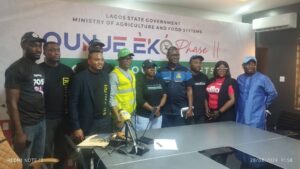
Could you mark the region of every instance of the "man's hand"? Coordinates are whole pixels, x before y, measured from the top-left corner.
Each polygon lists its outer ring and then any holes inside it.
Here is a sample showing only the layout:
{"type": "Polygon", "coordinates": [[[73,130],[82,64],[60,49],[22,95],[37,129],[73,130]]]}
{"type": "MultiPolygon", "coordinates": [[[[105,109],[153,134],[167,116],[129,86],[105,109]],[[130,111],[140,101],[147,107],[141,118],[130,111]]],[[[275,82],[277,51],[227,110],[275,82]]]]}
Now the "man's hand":
{"type": "Polygon", "coordinates": [[[186,114],[186,118],[189,118],[193,116],[193,109],[189,108],[186,114]]]}
{"type": "Polygon", "coordinates": [[[115,118],[114,122],[117,128],[122,129],[124,125],[124,120],[123,122],[121,116],[119,112],[120,111],[118,107],[117,106],[113,106],[115,107],[112,107],[112,112],[115,117],[115,118]]]}
{"type": "Polygon", "coordinates": [[[80,142],[84,140],[84,134],[82,130],[83,129],[78,129],[74,131],[73,130],[72,137],[73,137],[77,140],[75,141],[80,141],[80,142]]]}
{"type": "Polygon", "coordinates": [[[119,120],[121,121],[116,120],[115,124],[116,122],[116,126],[118,129],[122,129],[124,126],[124,121],[119,120]]]}
{"type": "Polygon", "coordinates": [[[212,114],[210,110],[208,109],[207,108],[205,115],[209,118],[213,117],[212,116],[212,114]]]}
{"type": "Polygon", "coordinates": [[[156,106],[156,111],[154,113],[156,117],[159,117],[160,115],[160,106],[158,106],[157,108],[156,106]]]}
{"type": "Polygon", "coordinates": [[[208,118],[208,120],[213,120],[215,118],[215,114],[214,111],[209,110],[211,109],[207,109],[205,114],[208,118]]]}
{"type": "Polygon", "coordinates": [[[216,110],[212,112],[212,118],[215,119],[219,117],[220,115],[220,114],[219,110],[216,110]]]}
{"type": "Polygon", "coordinates": [[[15,149],[19,152],[21,152],[26,148],[26,144],[27,136],[24,132],[19,132],[21,133],[16,133],[15,136],[14,143],[15,149]]]}

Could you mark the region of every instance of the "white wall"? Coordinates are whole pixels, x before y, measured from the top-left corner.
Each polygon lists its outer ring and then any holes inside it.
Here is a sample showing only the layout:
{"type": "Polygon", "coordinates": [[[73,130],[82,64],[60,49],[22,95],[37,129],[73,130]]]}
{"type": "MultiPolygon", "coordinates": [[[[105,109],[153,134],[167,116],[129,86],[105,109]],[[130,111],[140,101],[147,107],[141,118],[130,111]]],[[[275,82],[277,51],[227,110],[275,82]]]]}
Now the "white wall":
{"type": "Polygon", "coordinates": [[[75,1],[83,3],[93,3],[97,5],[101,5],[115,7],[129,9],[141,11],[152,12],[167,14],[184,16],[188,17],[205,19],[221,21],[230,22],[241,22],[241,16],[234,16],[208,11],[196,9],[180,7],[176,6],[166,5],[157,4],[153,3],[139,2],[134,2],[134,0],[60,0],[63,1],[70,1],[75,2],[75,1]]]}

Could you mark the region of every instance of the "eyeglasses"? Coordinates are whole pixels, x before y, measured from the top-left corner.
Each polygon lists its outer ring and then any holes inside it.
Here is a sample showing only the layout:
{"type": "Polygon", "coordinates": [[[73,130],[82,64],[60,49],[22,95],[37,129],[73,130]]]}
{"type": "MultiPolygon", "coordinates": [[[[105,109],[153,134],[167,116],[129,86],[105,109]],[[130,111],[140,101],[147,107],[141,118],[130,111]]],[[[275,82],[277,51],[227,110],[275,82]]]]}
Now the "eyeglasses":
{"type": "Polygon", "coordinates": [[[227,68],[221,68],[219,67],[215,69],[220,70],[228,71],[227,70],[229,69],[227,68]]]}

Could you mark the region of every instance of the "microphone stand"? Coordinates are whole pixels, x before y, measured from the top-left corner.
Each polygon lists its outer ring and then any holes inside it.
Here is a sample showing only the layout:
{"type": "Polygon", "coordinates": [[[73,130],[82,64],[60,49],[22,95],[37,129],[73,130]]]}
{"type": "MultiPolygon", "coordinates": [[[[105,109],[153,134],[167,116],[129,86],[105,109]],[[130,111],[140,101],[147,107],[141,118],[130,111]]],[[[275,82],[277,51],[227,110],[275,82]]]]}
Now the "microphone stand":
{"type": "Polygon", "coordinates": [[[139,138],[139,142],[141,142],[145,144],[153,144],[154,140],[153,142],[153,139],[146,137],[145,136],[145,135],[148,130],[152,125],[152,121],[155,117],[156,119],[155,113],[157,109],[155,106],[154,111],[153,109],[149,117],[149,121],[147,125],[145,131],[144,129],[143,135],[139,138]],[[149,128],[149,126],[151,122],[151,126],[149,128]]]}
{"type": "Polygon", "coordinates": [[[132,149],[129,153],[141,156],[145,153],[149,151],[149,148],[146,147],[139,142],[137,135],[136,130],[133,126],[131,122],[132,121],[128,121],[128,128],[129,134],[130,134],[133,141],[133,145],[132,149]]]}
{"type": "Polygon", "coordinates": [[[151,122],[151,127],[152,125],[151,121],[152,123],[152,119],[149,119],[149,121],[142,135],[139,140],[140,141],[142,142],[143,138],[147,138],[145,137],[144,137],[146,132],[147,132],[148,129],[151,122]]]}
{"type": "Polygon", "coordinates": [[[149,121],[142,135],[138,140],[140,141],[138,142],[141,142],[145,144],[153,144],[154,140],[153,142],[153,139],[146,137],[145,136],[145,135],[148,130],[152,125],[152,121],[155,117],[155,113],[154,115],[153,111],[149,118],[149,121]]]}
{"type": "Polygon", "coordinates": [[[133,148],[134,148],[136,153],[138,152],[137,141],[137,137],[136,132],[132,131],[135,130],[131,122],[132,121],[128,121],[124,124],[126,125],[125,128],[126,126],[125,131],[127,127],[127,131],[128,131],[130,136],[131,136],[133,143],[133,148]]]}
{"type": "Polygon", "coordinates": [[[138,145],[138,139],[137,135],[136,130],[132,124],[132,123],[129,118],[128,120],[125,121],[125,147],[124,145],[125,150],[120,147],[118,151],[119,152],[124,154],[128,154],[128,153],[142,156],[145,152],[149,151],[150,150],[139,143],[138,145]],[[129,141],[128,137],[131,137],[133,144],[133,146],[130,152],[127,151],[129,141]]]}
{"type": "Polygon", "coordinates": [[[137,144],[135,135],[133,134],[134,132],[133,133],[133,128],[132,124],[130,120],[126,120],[128,121],[125,121],[125,144],[118,147],[114,150],[113,151],[117,150],[118,152],[122,154],[129,155],[129,153],[132,154],[137,154],[134,152],[138,152],[137,144]],[[132,150],[130,151],[128,150],[129,140],[130,142],[129,137],[131,137],[133,144],[132,150]]]}

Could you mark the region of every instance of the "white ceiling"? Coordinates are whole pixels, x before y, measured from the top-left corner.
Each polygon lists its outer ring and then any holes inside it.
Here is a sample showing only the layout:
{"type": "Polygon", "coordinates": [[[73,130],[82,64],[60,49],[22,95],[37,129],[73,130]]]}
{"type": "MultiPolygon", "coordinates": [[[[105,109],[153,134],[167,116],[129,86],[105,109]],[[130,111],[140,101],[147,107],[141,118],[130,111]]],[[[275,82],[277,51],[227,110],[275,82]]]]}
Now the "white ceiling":
{"type": "Polygon", "coordinates": [[[174,6],[190,8],[216,12],[231,15],[239,15],[256,12],[283,6],[294,4],[300,2],[300,0],[124,0],[126,1],[130,1],[143,2],[159,4],[174,6]]]}

